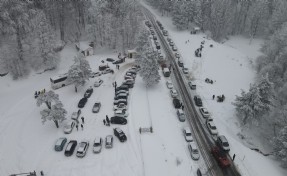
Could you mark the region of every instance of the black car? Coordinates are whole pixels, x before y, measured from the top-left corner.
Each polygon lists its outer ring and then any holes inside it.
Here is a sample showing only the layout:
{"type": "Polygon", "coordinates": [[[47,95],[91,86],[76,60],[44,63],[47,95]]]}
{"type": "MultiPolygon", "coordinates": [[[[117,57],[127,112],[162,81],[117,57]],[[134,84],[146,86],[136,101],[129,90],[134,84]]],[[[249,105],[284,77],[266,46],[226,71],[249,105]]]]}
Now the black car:
{"type": "Polygon", "coordinates": [[[84,95],[85,98],[89,98],[93,92],[93,88],[91,87],[88,89],[87,89],[84,95]]]}
{"type": "Polygon", "coordinates": [[[115,134],[116,138],[117,136],[120,141],[120,142],[124,142],[128,139],[127,138],[124,132],[119,128],[115,128],[114,131],[114,136],[115,134]]]}
{"type": "Polygon", "coordinates": [[[78,106],[79,108],[83,108],[87,102],[88,98],[85,97],[83,98],[79,101],[78,106]]]}
{"type": "Polygon", "coordinates": [[[71,140],[68,144],[66,148],[64,153],[66,157],[67,156],[71,156],[73,153],[77,145],[77,141],[75,140],[71,140]]]}
{"type": "Polygon", "coordinates": [[[117,86],[116,91],[122,90],[129,91],[129,86],[127,85],[122,85],[118,87],[117,86]]]}
{"type": "Polygon", "coordinates": [[[179,99],[175,98],[173,100],[173,104],[176,109],[179,109],[181,107],[181,103],[179,99]]]}
{"type": "Polygon", "coordinates": [[[112,58],[107,58],[106,61],[110,62],[114,62],[116,60],[112,58]]]}
{"type": "Polygon", "coordinates": [[[195,104],[200,107],[202,106],[202,101],[200,97],[196,95],[194,97],[195,104]]]}
{"type": "Polygon", "coordinates": [[[118,124],[123,125],[127,124],[127,119],[126,119],[122,117],[116,116],[114,116],[110,118],[110,123],[113,124],[118,124]]]}
{"type": "Polygon", "coordinates": [[[113,64],[120,64],[124,62],[124,59],[121,59],[114,61],[113,64]]]}

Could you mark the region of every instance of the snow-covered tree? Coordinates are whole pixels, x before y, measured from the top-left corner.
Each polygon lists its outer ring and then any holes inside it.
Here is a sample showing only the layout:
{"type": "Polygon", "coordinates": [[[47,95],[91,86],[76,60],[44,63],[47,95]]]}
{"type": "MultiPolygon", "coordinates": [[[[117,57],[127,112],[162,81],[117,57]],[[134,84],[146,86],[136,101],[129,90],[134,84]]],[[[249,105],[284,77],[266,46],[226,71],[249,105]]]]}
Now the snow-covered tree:
{"type": "Polygon", "coordinates": [[[184,4],[176,4],[174,8],[173,7],[172,16],[172,20],[174,25],[180,30],[187,29],[188,27],[188,17],[187,17],[184,4]]]}
{"type": "Polygon", "coordinates": [[[287,6],[287,2],[284,0],[278,0],[273,3],[275,3],[275,7],[273,11],[273,13],[269,22],[269,31],[272,35],[276,30],[279,30],[282,26],[283,23],[287,22],[287,10],[286,12],[287,6]]]}
{"type": "Polygon", "coordinates": [[[283,127],[285,128],[282,128],[277,136],[273,138],[273,140],[272,145],[273,143],[274,150],[273,154],[279,159],[280,159],[282,166],[286,168],[287,166],[287,126],[283,127]]]}
{"type": "Polygon", "coordinates": [[[92,72],[88,61],[85,59],[84,58],[82,54],[78,54],[74,59],[75,63],[71,66],[68,72],[68,81],[71,81],[75,86],[75,90],[77,93],[77,88],[80,86],[82,86],[88,81],[90,76],[92,72]]]}
{"type": "Polygon", "coordinates": [[[156,62],[157,55],[150,47],[142,56],[140,59],[137,59],[137,63],[141,68],[141,69],[139,73],[145,82],[147,87],[149,87],[158,83],[160,79],[160,76],[158,70],[159,70],[157,60],[156,62]]]}
{"type": "Polygon", "coordinates": [[[59,95],[54,92],[55,91],[50,90],[50,91],[43,93],[42,93],[39,95],[38,96],[36,100],[37,100],[37,106],[41,106],[44,102],[46,104],[48,109],[51,109],[51,106],[52,102],[56,102],[55,103],[59,102],[59,95]]]}
{"type": "Polygon", "coordinates": [[[149,35],[150,35],[148,30],[143,26],[137,39],[136,44],[137,57],[139,57],[146,51],[148,47],[150,47],[149,35]]]}
{"type": "Polygon", "coordinates": [[[48,120],[53,121],[58,129],[59,127],[59,123],[63,122],[66,118],[65,117],[67,113],[67,111],[63,108],[63,104],[60,102],[58,102],[51,106],[51,110],[50,108],[42,110],[40,113],[42,116],[42,122],[44,123],[48,120]]]}
{"type": "Polygon", "coordinates": [[[272,83],[268,80],[268,76],[266,76],[261,79],[258,83],[251,86],[250,87],[249,92],[242,91],[240,96],[236,96],[235,102],[233,104],[236,108],[237,113],[239,118],[242,120],[244,126],[245,125],[258,124],[261,120],[263,116],[270,112],[273,105],[274,95],[275,97],[272,83]]]}

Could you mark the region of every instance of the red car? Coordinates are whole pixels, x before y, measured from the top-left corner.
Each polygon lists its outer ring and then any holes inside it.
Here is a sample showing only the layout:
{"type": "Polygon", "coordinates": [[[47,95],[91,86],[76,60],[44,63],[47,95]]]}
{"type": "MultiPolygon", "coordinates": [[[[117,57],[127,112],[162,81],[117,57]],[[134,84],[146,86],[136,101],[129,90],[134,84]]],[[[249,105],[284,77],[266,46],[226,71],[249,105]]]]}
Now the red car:
{"type": "Polygon", "coordinates": [[[230,166],[231,165],[230,161],[227,156],[225,152],[223,150],[216,146],[214,146],[213,148],[212,146],[211,152],[213,156],[214,156],[218,163],[221,168],[226,168],[230,166]]]}

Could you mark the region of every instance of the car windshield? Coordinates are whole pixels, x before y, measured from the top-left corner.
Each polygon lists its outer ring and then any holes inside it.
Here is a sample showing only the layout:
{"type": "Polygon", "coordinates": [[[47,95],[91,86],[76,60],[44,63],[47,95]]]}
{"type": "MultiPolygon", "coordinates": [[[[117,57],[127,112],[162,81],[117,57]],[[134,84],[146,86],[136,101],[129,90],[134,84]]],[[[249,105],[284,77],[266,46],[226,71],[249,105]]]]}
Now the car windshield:
{"type": "Polygon", "coordinates": [[[95,147],[100,146],[100,143],[94,143],[93,147],[94,146],[95,147]]]}
{"type": "Polygon", "coordinates": [[[186,136],[191,136],[191,133],[187,132],[186,131],[186,136]]]}
{"type": "Polygon", "coordinates": [[[193,152],[194,154],[198,154],[199,153],[198,149],[194,149],[193,152]]]}
{"type": "Polygon", "coordinates": [[[80,146],[82,148],[84,148],[86,145],[86,143],[81,143],[80,146]]]}
{"type": "Polygon", "coordinates": [[[211,126],[211,129],[216,130],[216,127],[215,126],[211,126]]]}

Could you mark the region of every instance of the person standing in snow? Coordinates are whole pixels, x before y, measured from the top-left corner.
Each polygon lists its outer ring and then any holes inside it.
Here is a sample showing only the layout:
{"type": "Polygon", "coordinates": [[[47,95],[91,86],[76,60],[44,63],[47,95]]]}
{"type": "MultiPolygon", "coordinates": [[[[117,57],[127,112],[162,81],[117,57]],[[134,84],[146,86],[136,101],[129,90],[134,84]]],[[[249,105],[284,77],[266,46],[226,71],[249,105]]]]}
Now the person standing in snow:
{"type": "Polygon", "coordinates": [[[81,124],[82,132],[83,130],[83,124],[81,124]]]}
{"type": "Polygon", "coordinates": [[[108,116],[106,114],[106,120],[108,127],[110,123],[108,116]]]}
{"type": "Polygon", "coordinates": [[[106,125],[106,121],[107,120],[103,119],[103,124],[106,125]]]}
{"type": "Polygon", "coordinates": [[[82,115],[81,119],[83,124],[84,124],[84,117],[82,115]]]}
{"type": "Polygon", "coordinates": [[[77,132],[78,130],[78,123],[76,126],[77,132]]]}
{"type": "Polygon", "coordinates": [[[212,97],[214,101],[215,95],[212,96],[212,97]]]}

